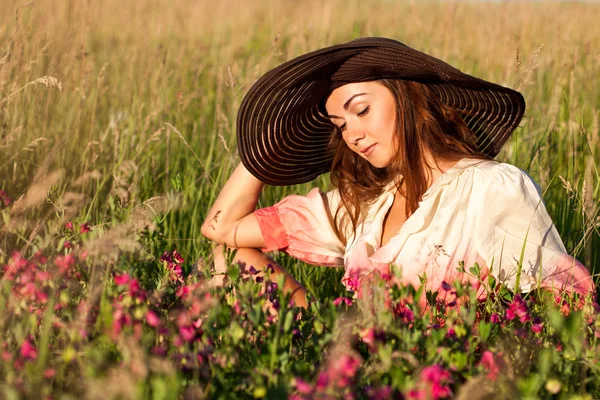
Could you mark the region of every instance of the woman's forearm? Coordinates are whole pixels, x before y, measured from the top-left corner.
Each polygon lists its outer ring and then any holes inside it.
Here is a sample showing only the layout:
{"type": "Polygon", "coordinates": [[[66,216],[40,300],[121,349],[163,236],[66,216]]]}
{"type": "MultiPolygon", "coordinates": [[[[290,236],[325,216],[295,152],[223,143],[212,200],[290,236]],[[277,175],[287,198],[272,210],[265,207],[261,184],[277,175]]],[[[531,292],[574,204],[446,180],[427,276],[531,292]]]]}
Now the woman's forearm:
{"type": "Polygon", "coordinates": [[[264,184],[256,178],[240,163],[229,178],[209,211],[201,229],[203,235],[212,240],[219,243],[228,243],[230,238],[242,219],[253,212],[255,209],[264,184]]]}

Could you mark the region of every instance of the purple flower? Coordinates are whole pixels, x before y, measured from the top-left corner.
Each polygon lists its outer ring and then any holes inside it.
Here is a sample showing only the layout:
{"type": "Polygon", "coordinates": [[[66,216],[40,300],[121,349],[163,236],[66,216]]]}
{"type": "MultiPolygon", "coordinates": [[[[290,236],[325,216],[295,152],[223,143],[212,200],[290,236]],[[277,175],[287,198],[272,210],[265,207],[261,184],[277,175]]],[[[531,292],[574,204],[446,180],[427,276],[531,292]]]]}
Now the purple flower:
{"type": "Polygon", "coordinates": [[[249,272],[251,275],[255,275],[259,273],[259,272],[254,266],[250,266],[249,268],[249,272]]]}
{"type": "Polygon", "coordinates": [[[447,282],[443,281],[441,284],[441,288],[446,291],[450,291],[453,287],[449,284],[447,282]]]}

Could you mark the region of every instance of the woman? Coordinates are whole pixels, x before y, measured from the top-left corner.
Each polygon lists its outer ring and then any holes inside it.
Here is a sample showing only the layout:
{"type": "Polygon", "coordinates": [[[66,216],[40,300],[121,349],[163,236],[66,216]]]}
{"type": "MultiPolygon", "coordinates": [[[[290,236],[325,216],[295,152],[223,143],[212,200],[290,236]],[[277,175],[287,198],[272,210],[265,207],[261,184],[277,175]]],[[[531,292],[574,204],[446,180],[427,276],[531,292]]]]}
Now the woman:
{"type": "MultiPolygon", "coordinates": [[[[526,292],[540,286],[553,290],[588,294],[594,287],[589,271],[567,252],[542,202],[539,189],[527,174],[513,166],[492,161],[522,118],[526,103],[518,92],[469,76],[441,61],[387,38],[365,38],[302,55],[268,72],[247,92],[238,115],[238,145],[242,161],[225,185],[208,214],[202,229],[203,235],[218,243],[238,249],[237,260],[261,270],[268,264],[274,265],[275,273],[285,275],[285,290],[292,291],[296,305],[306,306],[305,288],[260,251],[280,250],[311,264],[346,267],[343,282],[350,291],[358,292],[376,275],[395,283],[421,285],[421,279],[444,300],[451,301],[448,283],[458,279],[476,286],[483,297],[487,291],[478,278],[462,271],[478,263],[483,277],[489,274],[512,289],[526,292]],[[315,188],[306,196],[290,195],[271,207],[254,210],[264,184],[286,185],[306,182],[329,170],[335,189],[325,194],[315,188]],[[398,266],[401,276],[390,273],[390,265],[398,266]]],[[[223,269],[222,246],[214,252],[217,269],[223,269]]]]}

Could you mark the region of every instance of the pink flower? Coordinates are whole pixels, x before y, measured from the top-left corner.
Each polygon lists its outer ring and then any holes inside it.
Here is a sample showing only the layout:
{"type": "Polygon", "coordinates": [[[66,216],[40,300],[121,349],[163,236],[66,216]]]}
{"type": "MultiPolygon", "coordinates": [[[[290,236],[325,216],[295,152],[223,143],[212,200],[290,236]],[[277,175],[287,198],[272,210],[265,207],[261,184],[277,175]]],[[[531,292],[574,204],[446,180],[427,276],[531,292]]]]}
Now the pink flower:
{"type": "Polygon", "coordinates": [[[360,282],[358,277],[356,276],[351,276],[353,277],[346,278],[344,281],[345,284],[349,291],[357,292],[359,290],[360,286],[360,282]]]}
{"type": "Polygon", "coordinates": [[[191,326],[183,326],[179,328],[179,333],[181,337],[184,341],[189,342],[195,337],[195,329],[191,326]]]}
{"type": "Polygon", "coordinates": [[[68,249],[73,247],[72,243],[69,241],[65,241],[63,245],[65,249],[68,249]]]}
{"type": "Polygon", "coordinates": [[[533,322],[531,329],[533,332],[538,334],[542,332],[543,326],[543,325],[542,321],[540,317],[535,317],[532,322],[533,322]]]}
{"type": "Polygon", "coordinates": [[[391,399],[393,394],[393,389],[389,386],[383,386],[379,388],[368,388],[366,391],[367,394],[369,399],[374,400],[384,400],[391,399]]]}
{"type": "Polygon", "coordinates": [[[420,375],[421,381],[429,390],[431,398],[435,399],[444,398],[452,396],[452,391],[448,386],[452,381],[450,373],[437,364],[425,368],[422,370],[420,375]]]}
{"type": "Polygon", "coordinates": [[[500,323],[500,318],[498,314],[497,313],[493,313],[490,317],[490,322],[494,324],[496,324],[500,323]]]}
{"type": "Polygon", "coordinates": [[[90,231],[91,229],[89,223],[90,222],[83,223],[85,224],[80,225],[80,233],[83,234],[84,234],[90,231]]]}
{"type": "Polygon", "coordinates": [[[414,321],[414,314],[412,310],[407,306],[403,304],[399,303],[393,308],[393,312],[395,316],[399,317],[402,321],[406,323],[410,323],[414,321]]]}
{"type": "Polygon", "coordinates": [[[72,255],[68,254],[70,255],[61,256],[57,256],[54,261],[55,265],[59,268],[59,272],[62,273],[66,273],[75,263],[75,259],[72,255]]]}
{"type": "Polygon", "coordinates": [[[520,295],[516,294],[514,298],[512,303],[506,310],[505,318],[509,321],[513,320],[516,317],[518,317],[521,323],[528,321],[531,319],[527,305],[523,300],[520,295]]]}
{"type": "Polygon", "coordinates": [[[190,287],[188,286],[180,286],[176,291],[176,296],[182,298],[180,297],[186,298],[187,296],[190,292],[190,287]]]}
{"type": "Polygon", "coordinates": [[[317,378],[316,387],[318,390],[322,390],[326,388],[328,385],[330,380],[329,378],[329,374],[326,372],[321,372],[317,378]]]}
{"type": "Polygon", "coordinates": [[[483,354],[479,365],[484,367],[488,371],[487,378],[494,381],[496,380],[501,370],[504,366],[504,363],[501,352],[496,355],[490,351],[486,350],[483,354]]]}
{"type": "Polygon", "coordinates": [[[156,327],[160,325],[160,319],[157,314],[153,311],[152,310],[148,310],[146,314],[146,321],[148,325],[152,327],[156,327]]]}
{"type": "Polygon", "coordinates": [[[69,221],[65,223],[65,228],[69,230],[73,230],[73,223],[70,221],[69,221]]]}
{"type": "Polygon", "coordinates": [[[302,394],[307,395],[311,394],[313,389],[311,385],[305,381],[299,378],[295,378],[295,386],[298,393],[302,394]]]}
{"type": "Polygon", "coordinates": [[[127,285],[129,282],[131,278],[128,273],[124,273],[124,274],[114,276],[114,280],[115,284],[120,285],[127,285]]]}
{"type": "Polygon", "coordinates": [[[55,370],[51,368],[47,368],[43,373],[44,378],[49,379],[55,376],[56,375],[56,371],[55,370]]]}
{"type": "Polygon", "coordinates": [[[0,203],[2,203],[6,206],[10,205],[12,201],[10,197],[8,196],[4,190],[0,190],[0,203]]]}
{"type": "Polygon", "coordinates": [[[372,328],[368,328],[363,330],[360,332],[360,337],[363,342],[368,346],[371,351],[375,351],[375,343],[376,337],[375,330],[372,328]]]}
{"type": "Polygon", "coordinates": [[[20,355],[25,359],[31,360],[35,360],[37,357],[37,349],[32,345],[28,339],[26,339],[21,346],[20,351],[20,355]]]}
{"type": "Polygon", "coordinates": [[[413,389],[408,392],[407,396],[409,399],[413,399],[418,400],[423,399],[427,396],[421,391],[413,389]]]}
{"type": "Polygon", "coordinates": [[[338,306],[343,303],[345,303],[347,306],[351,306],[353,303],[351,299],[344,297],[339,297],[334,300],[333,301],[333,305],[338,306]]]}

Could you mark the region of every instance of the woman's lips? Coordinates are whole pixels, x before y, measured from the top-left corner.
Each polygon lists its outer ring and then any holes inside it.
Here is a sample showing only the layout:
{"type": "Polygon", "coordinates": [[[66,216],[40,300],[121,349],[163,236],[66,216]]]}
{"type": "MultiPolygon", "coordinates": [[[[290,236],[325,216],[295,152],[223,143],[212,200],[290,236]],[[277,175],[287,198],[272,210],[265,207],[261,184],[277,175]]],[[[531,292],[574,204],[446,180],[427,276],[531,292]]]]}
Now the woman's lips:
{"type": "Polygon", "coordinates": [[[367,147],[360,151],[364,154],[364,156],[368,156],[374,151],[376,144],[374,144],[367,147]]]}

